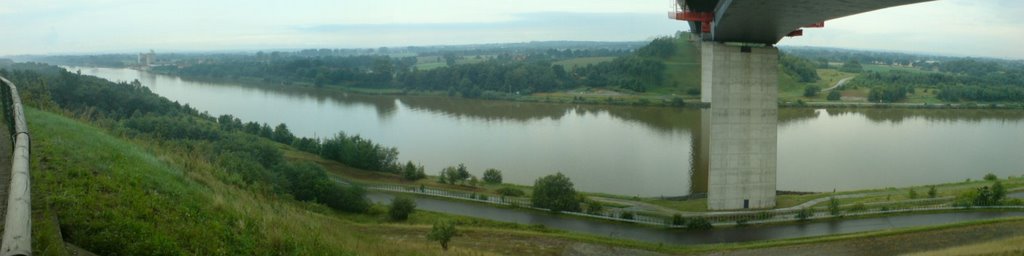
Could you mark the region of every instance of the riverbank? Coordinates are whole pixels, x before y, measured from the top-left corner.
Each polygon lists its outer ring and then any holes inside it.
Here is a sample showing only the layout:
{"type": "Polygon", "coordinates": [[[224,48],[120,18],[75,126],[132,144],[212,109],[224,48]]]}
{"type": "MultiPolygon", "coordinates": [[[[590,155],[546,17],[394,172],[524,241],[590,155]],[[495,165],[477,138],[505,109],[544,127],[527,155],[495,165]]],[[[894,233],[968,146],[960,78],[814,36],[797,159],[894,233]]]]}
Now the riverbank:
{"type": "MultiPolygon", "coordinates": [[[[967,180],[962,182],[910,187],[840,191],[828,193],[783,194],[777,197],[778,204],[775,208],[749,211],[707,211],[705,199],[688,197],[678,199],[655,197],[632,197],[599,193],[580,192],[587,200],[587,204],[597,201],[604,205],[604,210],[596,215],[597,219],[615,220],[659,225],[663,225],[675,215],[691,218],[705,218],[717,225],[728,225],[796,221],[800,211],[809,211],[807,219],[825,219],[836,216],[857,216],[924,211],[936,211],[960,209],[955,204],[960,196],[983,187],[991,186],[994,180],[967,180]],[[838,213],[829,214],[829,205],[832,198],[838,202],[838,213]],[[934,187],[935,194],[928,192],[934,187]]],[[[413,181],[406,180],[397,174],[365,171],[350,167],[303,152],[286,150],[286,158],[317,162],[334,175],[351,183],[361,184],[369,188],[397,192],[406,192],[427,195],[443,195],[450,198],[507,205],[527,206],[532,192],[532,186],[516,184],[492,184],[462,185],[438,183],[435,176],[413,181]],[[522,191],[523,195],[518,197],[503,195],[498,191],[508,188],[522,191]]],[[[1010,192],[1024,190],[1024,178],[1014,176],[999,180],[1010,192]]],[[[1007,205],[1022,205],[1019,199],[1008,199],[1007,205]]]]}
{"type": "MultiPolygon", "coordinates": [[[[641,93],[619,90],[599,88],[578,88],[570,90],[523,95],[494,92],[485,92],[479,97],[472,99],[538,103],[577,104],[619,106],[637,106],[683,108],[707,108],[707,104],[700,102],[700,95],[679,94],[651,92],[641,93]]],[[[395,88],[365,88],[340,85],[331,85],[318,87],[310,83],[301,82],[279,83],[271,83],[255,78],[222,79],[178,77],[185,80],[213,83],[226,83],[279,90],[297,90],[318,93],[349,93],[366,95],[395,96],[461,97],[446,91],[424,91],[395,88]]],[[[838,101],[825,101],[818,96],[815,100],[784,100],[780,99],[778,106],[782,108],[898,108],[919,109],[1017,109],[1024,110],[1024,103],[1000,102],[967,102],[945,103],[941,102],[881,103],[838,101]]],[[[171,77],[175,75],[149,71],[142,71],[171,77]]]]}

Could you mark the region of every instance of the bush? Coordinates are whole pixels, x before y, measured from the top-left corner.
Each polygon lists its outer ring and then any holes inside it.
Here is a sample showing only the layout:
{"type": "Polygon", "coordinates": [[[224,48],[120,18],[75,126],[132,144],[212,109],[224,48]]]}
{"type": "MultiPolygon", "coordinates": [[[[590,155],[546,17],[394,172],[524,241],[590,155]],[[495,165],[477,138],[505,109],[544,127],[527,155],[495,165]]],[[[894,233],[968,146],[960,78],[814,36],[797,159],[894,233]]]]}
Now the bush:
{"type": "Polygon", "coordinates": [[[840,209],[840,205],[838,201],[835,197],[831,197],[830,200],[828,208],[831,215],[836,216],[837,216],[841,213],[840,209]]]}
{"type": "Polygon", "coordinates": [[[811,216],[812,214],[811,210],[810,210],[806,208],[802,208],[800,211],[799,210],[795,216],[796,220],[797,219],[800,221],[804,221],[808,220],[811,216]]]}
{"type": "Polygon", "coordinates": [[[439,242],[443,249],[443,250],[448,251],[449,243],[451,239],[457,232],[456,228],[454,223],[449,221],[442,220],[435,223],[432,228],[430,232],[427,236],[427,239],[431,241],[435,241],[439,242]]]}
{"type": "Polygon", "coordinates": [[[918,196],[918,194],[915,189],[911,188],[909,191],[909,193],[908,197],[911,199],[916,199],[918,196]]]}
{"type": "Polygon", "coordinates": [[[839,88],[834,88],[836,89],[831,90],[827,96],[827,100],[832,101],[836,101],[840,100],[842,96],[840,91],[839,88]]]}
{"type": "Polygon", "coordinates": [[[580,212],[580,206],[576,192],[572,183],[569,178],[559,172],[553,175],[550,175],[537,179],[534,185],[534,192],[531,198],[531,203],[533,207],[549,209],[554,212],[565,211],[580,212]]]}
{"type": "Polygon", "coordinates": [[[486,170],[483,175],[483,181],[489,184],[498,184],[502,183],[503,178],[502,176],[502,172],[499,170],[491,168],[486,170]]]}
{"type": "Polygon", "coordinates": [[[992,189],[992,196],[991,200],[993,204],[999,204],[1005,199],[1006,195],[1006,190],[1002,183],[998,181],[997,181],[993,184],[992,189]]]}
{"type": "Polygon", "coordinates": [[[741,219],[736,220],[736,226],[740,227],[745,226],[747,225],[749,220],[745,218],[741,218],[741,219]]]}
{"type": "Polygon", "coordinates": [[[622,219],[629,220],[633,220],[634,218],[634,214],[631,212],[624,212],[620,214],[620,218],[622,219]]]}
{"type": "Polygon", "coordinates": [[[931,186],[928,191],[927,193],[929,198],[936,198],[937,196],[937,191],[935,186],[931,186]]]}
{"type": "Polygon", "coordinates": [[[674,214],[672,217],[671,225],[681,226],[686,224],[686,220],[682,215],[678,214],[674,214]]]}
{"type": "Polygon", "coordinates": [[[713,225],[706,219],[702,217],[696,217],[689,219],[686,224],[686,229],[693,230],[709,230],[713,228],[713,225]]]}
{"type": "Polygon", "coordinates": [[[596,201],[590,200],[587,205],[587,213],[593,215],[600,215],[603,210],[603,204],[598,201],[596,201]]]}
{"type": "Polygon", "coordinates": [[[403,221],[407,219],[410,214],[414,213],[416,205],[415,201],[411,198],[406,196],[396,196],[393,200],[388,212],[390,219],[396,221],[403,221]]]}
{"type": "Polygon", "coordinates": [[[809,85],[805,87],[805,90],[803,95],[806,97],[812,97],[816,96],[820,93],[821,89],[819,86],[815,85],[809,85]]]}
{"type": "Polygon", "coordinates": [[[500,195],[505,196],[516,197],[520,197],[525,196],[525,192],[521,190],[515,188],[509,187],[503,187],[496,190],[496,192],[500,195]]]}

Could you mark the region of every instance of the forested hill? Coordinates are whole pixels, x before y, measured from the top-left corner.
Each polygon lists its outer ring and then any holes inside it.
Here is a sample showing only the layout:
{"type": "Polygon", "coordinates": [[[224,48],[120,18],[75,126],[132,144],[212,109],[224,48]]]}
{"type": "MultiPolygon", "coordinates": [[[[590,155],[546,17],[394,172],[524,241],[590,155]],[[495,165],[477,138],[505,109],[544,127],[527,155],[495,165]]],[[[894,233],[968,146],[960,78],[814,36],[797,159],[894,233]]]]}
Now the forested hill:
{"type": "MultiPolygon", "coordinates": [[[[155,67],[152,71],[196,79],[218,79],[237,80],[284,86],[349,87],[373,89],[396,89],[406,91],[435,91],[446,92],[450,95],[474,98],[552,92],[582,88],[602,88],[626,93],[699,94],[699,48],[696,42],[677,37],[660,37],[639,48],[550,48],[545,50],[512,48],[501,51],[495,50],[421,52],[413,56],[383,55],[357,55],[261,54],[240,56],[181,59],[166,65],[155,67]]],[[[785,74],[798,76],[797,81],[810,82],[818,79],[810,62],[790,57],[784,59],[785,74]]]]}
{"type": "Polygon", "coordinates": [[[1005,102],[1024,102],[1024,61],[987,58],[970,58],[915,54],[808,47],[789,47],[783,49],[788,53],[808,60],[819,69],[833,69],[857,75],[847,86],[855,90],[865,87],[868,102],[1005,102]]]}

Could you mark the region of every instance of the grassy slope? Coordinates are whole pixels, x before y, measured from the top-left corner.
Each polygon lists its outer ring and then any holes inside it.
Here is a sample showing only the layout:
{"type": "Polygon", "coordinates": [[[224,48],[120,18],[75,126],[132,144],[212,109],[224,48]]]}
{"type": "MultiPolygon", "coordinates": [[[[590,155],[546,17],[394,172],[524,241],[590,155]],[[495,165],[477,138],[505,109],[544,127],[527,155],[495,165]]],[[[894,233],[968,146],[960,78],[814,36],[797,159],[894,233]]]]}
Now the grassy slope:
{"type": "Polygon", "coordinates": [[[195,156],[180,157],[176,152],[165,152],[145,142],[129,142],[109,135],[100,129],[43,111],[27,109],[33,135],[34,225],[34,244],[37,255],[60,255],[59,235],[55,223],[59,218],[60,230],[67,241],[100,254],[200,254],[204,255],[253,254],[341,255],[350,254],[399,255],[430,255],[443,253],[436,245],[423,239],[430,223],[441,218],[452,219],[459,223],[461,234],[453,242],[454,250],[447,253],[459,255],[516,254],[558,254],[581,243],[593,243],[599,246],[631,247],[671,253],[702,252],[767,247],[849,239],[930,229],[911,229],[829,237],[687,247],[651,244],[555,231],[534,227],[426,212],[416,212],[407,223],[386,222],[383,207],[377,206],[368,214],[340,214],[321,206],[266,196],[222,183],[218,177],[223,175],[195,156]]]}
{"type": "Polygon", "coordinates": [[[665,67],[663,75],[664,83],[656,89],[650,91],[660,93],[674,93],[682,95],[687,89],[694,88],[700,88],[701,70],[701,55],[698,42],[691,42],[684,38],[676,40],[676,51],[674,55],[668,59],[664,61],[665,67]]]}
{"type": "MultiPolygon", "coordinates": [[[[266,196],[222,183],[217,176],[223,176],[197,156],[180,157],[175,152],[161,152],[158,148],[141,146],[110,136],[100,129],[43,111],[28,109],[27,114],[33,135],[33,195],[37,197],[35,202],[34,241],[35,250],[41,254],[58,254],[59,246],[53,216],[57,218],[66,241],[100,254],[157,255],[189,254],[200,255],[246,255],[259,254],[338,255],[359,253],[400,255],[441,253],[423,239],[409,241],[399,246],[385,242],[380,237],[364,231],[367,227],[350,219],[366,222],[381,219],[380,214],[357,218],[350,218],[322,206],[266,196]]],[[[376,230],[382,232],[389,230],[384,227],[376,230]]],[[[425,225],[414,227],[425,230],[425,225]]]]}
{"type": "Polygon", "coordinates": [[[661,247],[653,244],[557,231],[546,228],[420,211],[413,214],[407,222],[399,223],[388,221],[385,207],[375,205],[368,214],[339,213],[321,205],[299,202],[225,184],[222,180],[236,178],[213,167],[200,156],[179,152],[167,152],[160,146],[148,141],[129,141],[109,135],[104,130],[52,113],[29,108],[26,113],[33,135],[33,244],[36,255],[67,255],[61,239],[98,254],[147,255],[356,255],[470,255],[515,254],[556,255],[580,243],[590,243],[599,246],[633,247],[654,250],[682,250],[682,247],[661,247]],[[448,219],[458,224],[460,235],[453,239],[453,249],[444,253],[437,244],[424,239],[431,224],[440,219],[448,219]]]}

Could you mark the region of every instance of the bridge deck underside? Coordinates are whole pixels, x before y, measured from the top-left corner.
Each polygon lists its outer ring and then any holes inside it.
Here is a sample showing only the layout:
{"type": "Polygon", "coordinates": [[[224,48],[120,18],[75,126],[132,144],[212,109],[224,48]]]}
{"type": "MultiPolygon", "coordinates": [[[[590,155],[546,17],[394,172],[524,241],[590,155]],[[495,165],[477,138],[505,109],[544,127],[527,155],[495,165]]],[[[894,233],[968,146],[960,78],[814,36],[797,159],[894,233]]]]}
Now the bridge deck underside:
{"type": "Polygon", "coordinates": [[[897,6],[929,1],[929,0],[772,0],[723,0],[718,2],[712,30],[712,41],[725,42],[736,42],[761,43],[773,45],[783,38],[790,32],[803,26],[819,22],[865,12],[897,6]]]}

